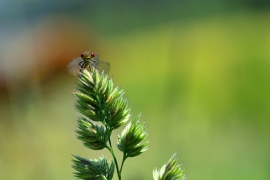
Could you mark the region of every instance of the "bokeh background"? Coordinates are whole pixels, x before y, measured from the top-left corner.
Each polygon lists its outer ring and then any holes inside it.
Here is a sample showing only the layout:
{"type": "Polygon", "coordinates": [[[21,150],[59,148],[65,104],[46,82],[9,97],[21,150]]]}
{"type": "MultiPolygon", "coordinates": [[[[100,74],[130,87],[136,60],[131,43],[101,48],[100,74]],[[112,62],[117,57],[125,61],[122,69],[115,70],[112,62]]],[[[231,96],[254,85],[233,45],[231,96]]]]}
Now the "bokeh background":
{"type": "MultiPolygon", "coordinates": [[[[152,179],[152,171],[154,167],[160,168],[176,151],[189,180],[229,179],[246,180],[270,180],[270,19],[270,1],[264,0],[189,0],[158,0],[154,1],[148,0],[127,1],[121,0],[55,0],[0,0],[0,7],[0,180],[40,180],[73,179],[71,164],[71,154],[80,155],[89,158],[97,158],[102,154],[112,159],[107,151],[92,151],[87,149],[75,137],[76,119],[79,115],[74,108],[74,98],[71,93],[74,89],[75,77],[68,74],[66,66],[73,58],[79,56],[82,51],[91,50],[99,54],[102,60],[111,63],[110,74],[118,86],[125,89],[134,116],[141,113],[148,127],[150,144],[149,150],[140,156],[126,160],[123,173],[123,179],[135,180],[142,179],[152,179]]],[[[113,134],[114,142],[121,128],[113,134]]]]}

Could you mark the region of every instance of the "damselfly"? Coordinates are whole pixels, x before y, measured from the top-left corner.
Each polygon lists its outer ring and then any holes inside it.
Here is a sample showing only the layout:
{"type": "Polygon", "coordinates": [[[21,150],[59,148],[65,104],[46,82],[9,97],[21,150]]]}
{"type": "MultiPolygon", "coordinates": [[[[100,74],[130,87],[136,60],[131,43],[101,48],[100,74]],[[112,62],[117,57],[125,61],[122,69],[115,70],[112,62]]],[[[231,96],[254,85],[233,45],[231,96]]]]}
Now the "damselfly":
{"type": "Polygon", "coordinates": [[[110,65],[108,62],[104,62],[99,60],[99,56],[94,53],[90,51],[91,52],[86,51],[79,56],[81,57],[78,57],[72,60],[68,65],[68,70],[71,74],[75,74],[76,75],[83,71],[81,70],[87,69],[90,71],[93,69],[91,68],[95,68],[106,73],[108,73],[110,69],[110,65]]]}

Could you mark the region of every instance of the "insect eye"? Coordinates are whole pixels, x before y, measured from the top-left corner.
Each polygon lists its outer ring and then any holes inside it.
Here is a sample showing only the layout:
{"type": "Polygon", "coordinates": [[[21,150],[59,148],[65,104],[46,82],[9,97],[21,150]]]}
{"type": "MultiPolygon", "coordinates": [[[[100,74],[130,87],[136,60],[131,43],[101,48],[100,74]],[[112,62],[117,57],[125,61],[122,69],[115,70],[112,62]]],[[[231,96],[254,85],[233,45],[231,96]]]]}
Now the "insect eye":
{"type": "Polygon", "coordinates": [[[90,54],[92,58],[96,56],[95,55],[92,51],[90,54]]]}
{"type": "Polygon", "coordinates": [[[83,52],[80,56],[83,58],[85,55],[83,52]]]}

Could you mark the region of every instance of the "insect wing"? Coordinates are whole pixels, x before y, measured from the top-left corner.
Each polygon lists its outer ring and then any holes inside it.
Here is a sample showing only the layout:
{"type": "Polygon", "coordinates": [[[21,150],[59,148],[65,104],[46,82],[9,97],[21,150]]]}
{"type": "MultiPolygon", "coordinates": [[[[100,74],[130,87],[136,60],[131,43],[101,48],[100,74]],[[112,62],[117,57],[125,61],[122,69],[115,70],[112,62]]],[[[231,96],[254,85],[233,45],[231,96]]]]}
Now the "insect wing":
{"type": "Polygon", "coordinates": [[[110,63],[102,61],[99,60],[99,56],[97,53],[95,57],[96,62],[95,67],[100,71],[105,71],[103,72],[108,73],[110,70],[110,63]]]}
{"type": "Polygon", "coordinates": [[[97,63],[96,68],[101,71],[105,71],[103,72],[108,73],[110,69],[110,63],[101,61],[97,61],[97,63]]]}
{"type": "Polygon", "coordinates": [[[69,73],[75,75],[79,74],[80,70],[81,66],[80,68],[80,63],[83,61],[81,57],[76,57],[78,58],[73,59],[67,66],[69,73]]]}

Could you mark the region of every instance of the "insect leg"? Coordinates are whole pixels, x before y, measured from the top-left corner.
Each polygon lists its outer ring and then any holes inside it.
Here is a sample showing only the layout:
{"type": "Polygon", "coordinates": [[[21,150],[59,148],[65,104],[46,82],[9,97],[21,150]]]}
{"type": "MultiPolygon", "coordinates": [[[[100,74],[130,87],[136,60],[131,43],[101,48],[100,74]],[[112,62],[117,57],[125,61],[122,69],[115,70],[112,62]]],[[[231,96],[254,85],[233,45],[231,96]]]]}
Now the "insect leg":
{"type": "Polygon", "coordinates": [[[81,61],[77,64],[81,67],[85,62],[84,61],[81,61]]]}
{"type": "Polygon", "coordinates": [[[81,72],[86,68],[87,64],[85,61],[83,61],[79,63],[80,67],[80,72],[81,72]],[[80,66],[80,64],[81,64],[81,65],[80,66]]]}
{"type": "MultiPolygon", "coordinates": [[[[97,69],[96,64],[98,64],[91,61],[90,62],[90,63],[93,67],[97,69]]],[[[90,66],[90,68],[91,68],[91,67],[90,66]]]]}

